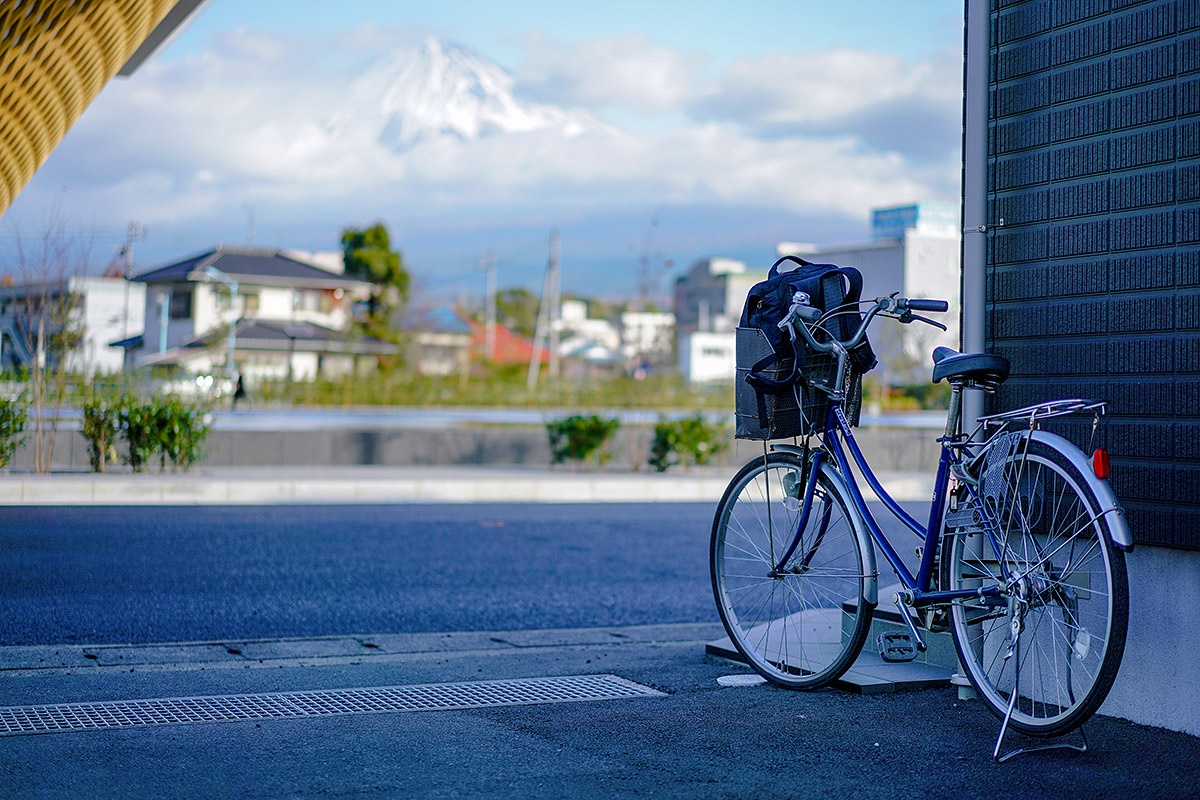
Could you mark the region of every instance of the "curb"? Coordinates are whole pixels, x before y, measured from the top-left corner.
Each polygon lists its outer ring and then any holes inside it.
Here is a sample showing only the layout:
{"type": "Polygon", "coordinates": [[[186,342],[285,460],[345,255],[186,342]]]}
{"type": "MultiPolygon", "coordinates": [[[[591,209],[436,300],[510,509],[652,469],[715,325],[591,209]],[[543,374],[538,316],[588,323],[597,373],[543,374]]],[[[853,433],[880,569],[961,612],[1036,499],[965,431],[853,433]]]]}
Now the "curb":
{"type": "MultiPolygon", "coordinates": [[[[733,474],[676,475],[628,473],[568,473],[564,472],[430,467],[400,471],[374,468],[293,471],[237,470],[180,475],[81,474],[67,475],[11,475],[0,478],[0,505],[154,505],[311,504],[499,503],[514,502],[555,503],[718,502],[733,474]]],[[[932,476],[900,473],[879,476],[886,491],[899,501],[927,499],[932,489],[932,476]]]]}

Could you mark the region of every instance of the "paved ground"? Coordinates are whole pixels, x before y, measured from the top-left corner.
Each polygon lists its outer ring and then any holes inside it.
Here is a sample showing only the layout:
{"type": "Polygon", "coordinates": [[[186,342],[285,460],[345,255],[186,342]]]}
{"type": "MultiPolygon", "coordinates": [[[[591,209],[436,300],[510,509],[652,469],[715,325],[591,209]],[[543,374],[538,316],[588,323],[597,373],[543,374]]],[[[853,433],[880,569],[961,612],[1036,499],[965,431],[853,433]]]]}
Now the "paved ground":
{"type": "MultiPolygon", "coordinates": [[[[961,701],[953,687],[865,696],[832,689],[796,694],[765,685],[722,687],[718,677],[747,674],[745,667],[705,654],[705,646],[722,632],[713,622],[638,627],[388,634],[369,631],[338,637],[0,648],[0,729],[0,789],[0,798],[415,797],[548,797],[879,798],[912,797],[1191,798],[1200,782],[1200,738],[1098,716],[1086,726],[1089,750],[1030,753],[998,766],[990,757],[1000,723],[973,700],[961,701]],[[445,710],[337,713],[342,706],[301,716],[290,697],[383,696],[351,691],[395,686],[391,693],[478,697],[500,681],[610,675],[652,690],[634,697],[493,705],[476,702],[445,710]],[[185,697],[169,707],[243,708],[238,720],[157,723],[150,704],[116,703],[185,697]],[[123,708],[128,727],[26,734],[30,719],[86,727],[123,708]]],[[[687,490],[717,498],[727,475],[608,475],[539,471],[458,472],[452,469],[380,471],[194,472],[184,476],[4,476],[1,504],[311,502],[475,500],[475,490],[514,500],[686,499],[687,490]]],[[[921,496],[922,486],[893,483],[898,495],[921,496]]],[[[1030,742],[1013,734],[1012,746],[1030,742]]]]}
{"type": "Polygon", "coordinates": [[[864,697],[834,690],[796,694],[765,685],[723,688],[717,678],[747,672],[738,665],[703,655],[703,643],[718,633],[716,625],[646,627],[219,642],[124,648],[0,648],[0,720],[11,718],[13,706],[202,696],[278,694],[437,684],[455,697],[501,679],[612,675],[655,691],[637,697],[395,713],[325,713],[303,718],[272,716],[235,721],[137,725],[127,728],[0,736],[0,798],[410,797],[563,798],[621,797],[790,798],[1002,797],[1191,798],[1200,782],[1200,744],[1195,738],[1102,717],[1088,723],[1088,751],[1031,753],[999,766],[990,757],[999,723],[974,701],[962,702],[951,688],[864,697]]]}

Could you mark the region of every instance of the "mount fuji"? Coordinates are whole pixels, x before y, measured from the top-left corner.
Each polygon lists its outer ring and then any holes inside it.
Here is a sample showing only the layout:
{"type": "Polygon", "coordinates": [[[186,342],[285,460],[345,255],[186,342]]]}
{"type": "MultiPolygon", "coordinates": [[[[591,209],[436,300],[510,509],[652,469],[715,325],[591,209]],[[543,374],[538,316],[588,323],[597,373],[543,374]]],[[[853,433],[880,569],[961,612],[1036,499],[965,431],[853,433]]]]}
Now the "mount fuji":
{"type": "Polygon", "coordinates": [[[328,119],[327,130],[333,138],[371,139],[396,152],[406,151],[420,143],[447,137],[470,141],[492,135],[545,131],[571,137],[590,132],[611,134],[615,129],[587,112],[520,100],[513,94],[514,78],[498,65],[465,49],[430,38],[418,46],[394,50],[351,84],[345,104],[328,119]]]}

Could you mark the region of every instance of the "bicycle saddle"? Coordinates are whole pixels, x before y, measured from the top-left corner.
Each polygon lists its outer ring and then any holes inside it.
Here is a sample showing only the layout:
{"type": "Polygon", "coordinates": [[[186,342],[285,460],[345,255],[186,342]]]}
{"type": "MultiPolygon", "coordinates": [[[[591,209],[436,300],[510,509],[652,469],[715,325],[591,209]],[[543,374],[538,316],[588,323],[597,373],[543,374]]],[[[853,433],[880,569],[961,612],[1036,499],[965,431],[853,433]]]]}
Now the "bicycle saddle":
{"type": "Polygon", "coordinates": [[[936,347],[933,353],[934,368],[933,373],[933,382],[937,383],[944,379],[953,382],[957,379],[963,382],[972,382],[984,385],[995,386],[1003,382],[1009,376],[1010,364],[1006,358],[996,355],[980,353],[967,354],[959,353],[947,347],[936,347]]]}

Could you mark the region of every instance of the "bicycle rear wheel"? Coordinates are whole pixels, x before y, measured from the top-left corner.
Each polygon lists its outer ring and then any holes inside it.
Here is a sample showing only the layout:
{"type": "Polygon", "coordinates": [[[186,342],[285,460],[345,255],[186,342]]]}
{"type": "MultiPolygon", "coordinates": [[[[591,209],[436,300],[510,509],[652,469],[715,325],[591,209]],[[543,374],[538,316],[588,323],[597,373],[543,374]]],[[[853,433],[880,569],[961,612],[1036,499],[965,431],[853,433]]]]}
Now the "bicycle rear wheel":
{"type": "Polygon", "coordinates": [[[994,545],[978,524],[944,532],[943,586],[953,590],[1006,586],[1003,597],[953,601],[949,618],[958,655],[972,684],[991,711],[1003,719],[1012,704],[1011,726],[1027,734],[1051,736],[1070,732],[1085,722],[1102,703],[1114,682],[1124,648],[1128,615],[1128,594],[1123,554],[1113,546],[1107,515],[1098,513],[1102,505],[1071,458],[1042,440],[1020,438],[1005,459],[993,459],[982,482],[981,500],[994,527],[994,545]]]}
{"type": "Polygon", "coordinates": [[[754,670],[773,683],[791,689],[815,689],[834,681],[854,662],[866,638],[873,608],[864,598],[867,581],[867,558],[857,536],[843,479],[832,466],[824,463],[818,473],[810,513],[800,531],[805,486],[803,457],[790,453],[774,452],[743,467],[730,483],[716,512],[711,538],[710,571],[718,611],[733,644],[754,670]]]}

